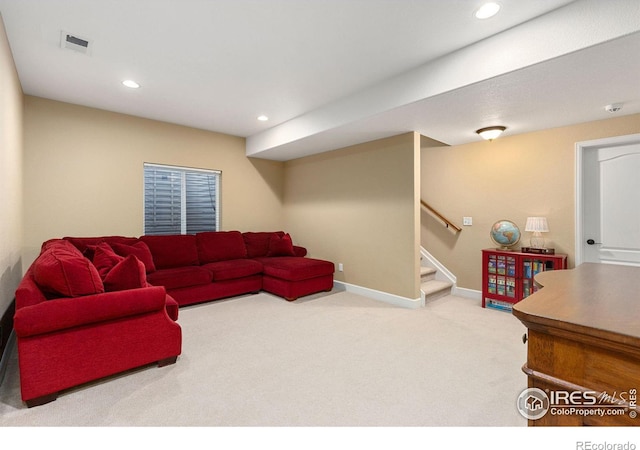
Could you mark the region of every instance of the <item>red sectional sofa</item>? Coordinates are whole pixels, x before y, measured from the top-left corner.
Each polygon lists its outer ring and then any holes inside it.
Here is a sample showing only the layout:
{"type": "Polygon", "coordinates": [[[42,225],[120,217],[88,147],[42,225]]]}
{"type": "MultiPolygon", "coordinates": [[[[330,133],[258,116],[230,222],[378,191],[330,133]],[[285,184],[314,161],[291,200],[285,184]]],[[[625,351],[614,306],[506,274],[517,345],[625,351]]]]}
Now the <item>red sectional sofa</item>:
{"type": "Polygon", "coordinates": [[[164,286],[168,294],[182,306],[250,293],[254,293],[263,290],[293,301],[300,297],[323,291],[330,291],[333,287],[334,263],[306,257],[307,249],[293,244],[290,236],[284,232],[257,232],[219,231],[198,233],[194,235],[159,235],[135,237],[110,236],[100,237],[63,237],[97,265],[95,254],[97,247],[100,259],[106,258],[98,247],[106,244],[120,257],[134,255],[144,264],[148,283],[155,286],[164,286]]]}
{"type": "Polygon", "coordinates": [[[330,262],[306,257],[307,249],[293,244],[289,235],[283,232],[251,232],[228,231],[180,235],[128,237],[116,236],[88,237],[66,237],[45,242],[38,257],[27,271],[16,292],[16,309],[14,324],[17,338],[22,396],[29,407],[55,400],[59,391],[100,378],[154,362],[161,366],[175,362],[181,351],[181,329],[177,322],[179,307],[264,290],[292,301],[302,296],[333,289],[334,264],[330,262]]]}

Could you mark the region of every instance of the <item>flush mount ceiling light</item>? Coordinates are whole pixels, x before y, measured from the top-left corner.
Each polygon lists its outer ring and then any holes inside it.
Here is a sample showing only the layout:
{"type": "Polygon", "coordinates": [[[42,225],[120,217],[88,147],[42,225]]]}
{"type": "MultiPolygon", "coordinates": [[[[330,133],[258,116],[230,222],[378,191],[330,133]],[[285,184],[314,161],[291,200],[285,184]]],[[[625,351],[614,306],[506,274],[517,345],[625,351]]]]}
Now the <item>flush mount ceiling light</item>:
{"type": "Polygon", "coordinates": [[[129,88],[136,89],[140,87],[140,85],[136,82],[132,80],[125,80],[121,82],[125,86],[129,88]]]}
{"type": "Polygon", "coordinates": [[[497,14],[501,7],[498,3],[494,2],[490,2],[483,4],[480,8],[476,10],[475,14],[474,14],[477,19],[486,19],[492,17],[497,14]]]}
{"type": "Polygon", "coordinates": [[[268,121],[268,117],[265,115],[261,115],[257,117],[257,120],[262,121],[268,121]]]}
{"type": "Polygon", "coordinates": [[[496,138],[502,134],[507,128],[503,126],[490,126],[492,127],[487,127],[479,129],[475,132],[483,138],[490,141],[496,138]]]}

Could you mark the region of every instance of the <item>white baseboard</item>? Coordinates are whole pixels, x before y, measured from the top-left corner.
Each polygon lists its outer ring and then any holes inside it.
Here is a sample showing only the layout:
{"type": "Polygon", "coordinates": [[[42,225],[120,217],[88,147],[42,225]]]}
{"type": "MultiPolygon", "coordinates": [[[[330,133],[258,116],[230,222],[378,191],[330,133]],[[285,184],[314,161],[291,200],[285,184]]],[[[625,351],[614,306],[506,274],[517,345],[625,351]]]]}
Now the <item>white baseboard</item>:
{"type": "Polygon", "coordinates": [[[424,305],[424,301],[420,297],[415,299],[408,298],[356,285],[340,281],[334,280],[334,288],[340,290],[352,293],[397,306],[413,309],[417,309],[424,305]]]}
{"type": "Polygon", "coordinates": [[[454,287],[451,294],[460,297],[467,298],[475,300],[482,300],[482,292],[477,290],[470,289],[457,287],[454,287]]]}

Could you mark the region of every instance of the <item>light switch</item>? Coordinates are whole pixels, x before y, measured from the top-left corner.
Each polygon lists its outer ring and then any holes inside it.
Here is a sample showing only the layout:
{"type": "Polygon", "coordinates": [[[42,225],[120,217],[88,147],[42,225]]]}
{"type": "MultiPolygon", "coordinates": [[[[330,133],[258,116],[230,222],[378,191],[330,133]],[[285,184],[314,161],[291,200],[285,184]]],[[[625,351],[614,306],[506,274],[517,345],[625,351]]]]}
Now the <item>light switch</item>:
{"type": "Polygon", "coordinates": [[[463,217],[463,225],[466,226],[471,226],[472,224],[472,217],[463,217]]]}

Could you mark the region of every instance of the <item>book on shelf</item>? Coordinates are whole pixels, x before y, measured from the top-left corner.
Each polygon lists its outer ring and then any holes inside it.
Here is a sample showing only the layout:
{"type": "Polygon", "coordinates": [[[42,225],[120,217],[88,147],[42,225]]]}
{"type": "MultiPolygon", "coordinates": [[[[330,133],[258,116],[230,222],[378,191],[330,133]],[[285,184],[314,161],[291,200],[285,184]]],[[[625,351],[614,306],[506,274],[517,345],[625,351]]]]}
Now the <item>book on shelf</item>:
{"type": "Polygon", "coordinates": [[[528,297],[531,293],[531,291],[530,280],[526,279],[524,280],[523,281],[523,298],[528,297]]]}
{"type": "Polygon", "coordinates": [[[488,307],[506,311],[512,311],[512,303],[507,302],[488,298],[484,300],[487,302],[484,304],[488,307]]]}
{"type": "Polygon", "coordinates": [[[531,278],[532,274],[531,265],[531,261],[524,261],[523,264],[523,277],[526,278],[531,278]]]}
{"type": "Polygon", "coordinates": [[[497,291],[497,282],[496,275],[490,275],[488,276],[487,287],[487,292],[491,294],[495,294],[497,291]]]}
{"type": "Polygon", "coordinates": [[[515,278],[508,278],[506,281],[506,295],[509,297],[515,298],[516,288],[516,282],[515,278]]]}
{"type": "Polygon", "coordinates": [[[532,266],[533,274],[534,276],[539,273],[545,270],[545,266],[543,262],[541,261],[533,261],[533,268],[532,266]]]}
{"type": "Polygon", "coordinates": [[[502,275],[506,274],[506,264],[504,260],[499,260],[497,263],[497,273],[502,275]]]}

